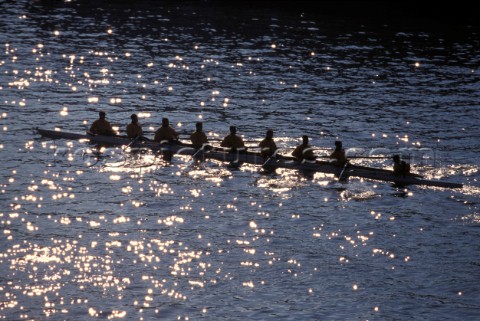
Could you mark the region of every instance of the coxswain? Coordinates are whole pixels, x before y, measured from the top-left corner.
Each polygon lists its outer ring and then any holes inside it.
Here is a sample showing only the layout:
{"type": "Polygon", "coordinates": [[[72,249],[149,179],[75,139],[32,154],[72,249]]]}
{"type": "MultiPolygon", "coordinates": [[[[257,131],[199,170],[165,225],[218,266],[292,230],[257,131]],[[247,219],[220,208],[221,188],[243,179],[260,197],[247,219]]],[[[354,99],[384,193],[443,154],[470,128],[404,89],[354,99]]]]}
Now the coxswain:
{"type": "Polygon", "coordinates": [[[131,123],[127,125],[126,130],[126,131],[128,138],[132,139],[136,139],[142,136],[143,135],[143,131],[141,126],[138,120],[138,116],[136,114],[132,114],[130,118],[131,118],[131,123]]]}
{"type": "Polygon", "coordinates": [[[303,135],[302,138],[302,144],[296,147],[292,154],[295,157],[297,161],[303,161],[305,160],[310,161],[314,161],[316,158],[313,152],[312,148],[309,144],[309,138],[307,135],[303,135]]]}
{"type": "Polygon", "coordinates": [[[195,149],[199,149],[203,147],[204,145],[208,143],[208,139],[204,131],[203,130],[203,123],[201,122],[197,122],[196,125],[196,131],[190,135],[190,139],[192,144],[195,149]]]}
{"type": "Polygon", "coordinates": [[[159,143],[168,142],[178,141],[179,137],[178,133],[175,130],[175,129],[170,126],[168,118],[163,118],[162,121],[162,126],[155,132],[154,141],[159,143]]]}
{"type": "Polygon", "coordinates": [[[238,150],[245,150],[245,145],[241,137],[237,135],[236,136],[237,130],[236,126],[230,126],[230,134],[225,137],[219,146],[230,149],[230,152],[235,152],[238,150]]]}
{"type": "Polygon", "coordinates": [[[111,125],[106,119],[106,114],[104,111],[100,111],[99,114],[99,119],[95,120],[92,124],[88,132],[88,133],[96,135],[112,136],[116,136],[117,134],[113,129],[111,125]]]}
{"type": "Polygon", "coordinates": [[[409,175],[410,173],[410,164],[404,161],[401,161],[399,155],[394,155],[393,158],[393,171],[395,175],[404,176],[409,175]]]}
{"type": "Polygon", "coordinates": [[[260,142],[259,146],[261,149],[260,153],[262,157],[267,158],[271,157],[276,153],[277,149],[276,143],[273,139],[273,130],[269,129],[266,133],[266,137],[260,142]]]}
{"type": "Polygon", "coordinates": [[[349,160],[347,160],[345,151],[342,146],[342,142],[337,140],[336,142],[335,140],[335,150],[331,153],[329,157],[333,159],[332,163],[336,164],[337,165],[343,166],[349,160]]]}

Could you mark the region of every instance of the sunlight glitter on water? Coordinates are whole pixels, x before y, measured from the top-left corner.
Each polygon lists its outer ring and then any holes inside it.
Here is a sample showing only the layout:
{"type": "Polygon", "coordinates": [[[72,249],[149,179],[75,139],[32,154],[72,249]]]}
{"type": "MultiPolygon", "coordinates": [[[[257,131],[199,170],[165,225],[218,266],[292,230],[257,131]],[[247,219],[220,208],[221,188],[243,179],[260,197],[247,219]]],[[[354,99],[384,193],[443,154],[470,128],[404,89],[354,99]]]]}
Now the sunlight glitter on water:
{"type": "MultiPolygon", "coordinates": [[[[386,319],[404,314],[406,305],[416,315],[442,316],[421,306],[435,304],[461,318],[464,306],[477,307],[468,301],[478,292],[469,277],[475,264],[467,250],[478,243],[470,228],[478,222],[478,188],[470,186],[456,192],[430,188],[397,189],[387,184],[354,179],[342,185],[330,175],[301,176],[294,170],[279,170],[276,175],[260,175],[258,166],[248,165],[234,171],[215,161],[196,166],[179,157],[169,166],[153,155],[132,156],[121,150],[103,150],[104,155],[95,155],[92,147],[76,152],[81,143],[41,142],[23,129],[43,125],[83,132],[99,109],[106,109],[116,126],[122,130],[131,112],[154,121],[165,115],[184,130],[200,118],[211,125],[209,137],[222,138],[226,122],[235,122],[245,129],[245,137],[260,138],[265,128],[277,125],[282,154],[289,154],[303,132],[312,136],[317,147],[331,146],[335,137],[342,137],[347,144],[363,146],[424,146],[434,128],[422,120],[442,124],[442,135],[460,136],[447,124],[468,126],[473,110],[467,118],[457,106],[473,104],[477,97],[463,85],[477,81],[455,72],[451,65],[472,61],[469,53],[464,58],[446,55],[443,43],[423,39],[417,53],[415,35],[402,36],[403,48],[381,39],[387,35],[365,30],[360,33],[339,30],[333,35],[323,35],[323,26],[311,27],[307,17],[299,29],[279,16],[274,21],[273,33],[257,25],[263,18],[250,19],[241,29],[231,31],[228,24],[211,24],[204,13],[195,14],[208,22],[190,28],[205,34],[209,40],[193,46],[196,36],[165,12],[140,14],[142,23],[110,26],[123,17],[103,10],[98,26],[87,14],[82,19],[70,18],[82,4],[61,9],[37,1],[21,8],[15,15],[28,23],[20,29],[33,38],[25,44],[12,37],[0,66],[5,69],[2,91],[7,111],[2,114],[5,141],[2,148],[5,169],[0,188],[5,205],[0,213],[4,251],[0,256],[2,271],[0,316],[8,319],[52,317],[67,319],[78,316],[105,318],[151,319],[153,315],[164,318],[197,319],[207,312],[212,319],[312,319],[319,310],[339,319],[386,319]],[[429,46],[434,47],[440,65],[433,78],[457,78],[454,94],[440,83],[429,84],[428,63],[422,63],[422,77],[403,70],[405,61],[390,53],[424,56],[429,46]],[[68,29],[56,25],[57,37],[42,37],[43,24],[35,19],[37,11],[57,22],[69,21],[68,29]],[[455,118],[441,108],[443,101],[426,93],[440,86],[446,102],[455,110],[455,118]],[[427,284],[443,284],[447,289],[417,289],[412,280],[429,280],[427,284]],[[159,41],[147,33],[168,31],[159,41]],[[427,275],[425,270],[434,271],[441,261],[442,273],[427,275]],[[365,85],[374,74],[375,89],[365,85]],[[386,93],[374,91],[388,82],[386,93]],[[426,105],[432,102],[437,107],[434,114],[426,105]],[[137,34],[132,43],[128,28],[137,34]],[[78,32],[82,37],[70,37],[68,32],[78,32]],[[412,110],[419,116],[409,120],[412,110]],[[350,292],[361,293],[361,300],[350,292]]],[[[475,185],[478,169],[469,150],[468,166],[455,157],[438,172],[425,168],[426,177],[465,179],[475,185]]],[[[364,161],[364,165],[391,167],[386,161],[364,161]]],[[[448,148],[459,146],[453,139],[448,148]]],[[[146,125],[153,132],[157,125],[146,125]]]]}

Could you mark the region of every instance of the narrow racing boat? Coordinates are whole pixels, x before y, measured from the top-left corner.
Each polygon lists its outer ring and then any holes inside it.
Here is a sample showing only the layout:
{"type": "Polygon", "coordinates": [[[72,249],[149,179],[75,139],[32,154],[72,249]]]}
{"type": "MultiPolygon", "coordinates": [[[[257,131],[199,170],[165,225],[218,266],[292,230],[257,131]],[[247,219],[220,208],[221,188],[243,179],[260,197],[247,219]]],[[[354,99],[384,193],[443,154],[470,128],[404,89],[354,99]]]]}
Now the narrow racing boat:
{"type": "Polygon", "coordinates": [[[260,165],[267,170],[273,170],[276,168],[287,168],[299,170],[306,172],[320,172],[334,175],[341,179],[345,179],[351,176],[382,181],[392,182],[398,185],[419,185],[449,188],[462,188],[463,184],[436,180],[423,179],[420,175],[415,174],[403,175],[397,175],[391,170],[374,168],[356,165],[348,163],[344,166],[340,166],[328,161],[306,161],[298,162],[293,157],[277,155],[277,157],[273,157],[266,159],[257,153],[230,153],[218,151],[210,151],[205,154],[205,158],[211,158],[222,161],[260,165]]]}
{"type": "Polygon", "coordinates": [[[179,142],[171,143],[168,142],[162,143],[155,142],[151,140],[131,139],[125,136],[113,136],[95,135],[87,133],[83,134],[60,131],[41,129],[37,128],[37,131],[41,136],[53,139],[85,140],[92,144],[96,144],[112,146],[128,146],[131,148],[143,148],[155,151],[170,151],[176,154],[183,154],[192,155],[196,150],[189,144],[184,144],[179,142]]]}
{"type": "Polygon", "coordinates": [[[212,159],[233,164],[241,165],[243,163],[259,165],[268,170],[273,170],[277,168],[283,168],[294,169],[309,172],[320,172],[334,175],[340,179],[344,179],[350,176],[382,181],[392,182],[399,185],[421,185],[448,188],[463,188],[462,184],[458,183],[435,180],[424,179],[420,176],[415,174],[403,175],[397,175],[391,170],[374,168],[355,165],[348,163],[344,166],[340,166],[331,162],[323,161],[306,161],[298,162],[292,157],[288,156],[276,155],[275,157],[265,158],[258,153],[243,151],[231,152],[225,149],[208,146],[199,150],[192,147],[192,145],[179,142],[159,143],[148,140],[132,140],[126,137],[120,136],[108,136],[74,133],[40,129],[36,129],[41,136],[56,139],[86,140],[91,143],[118,146],[128,146],[132,148],[146,148],[155,151],[168,151],[176,154],[191,155],[196,159],[200,161],[207,159],[212,159]]]}

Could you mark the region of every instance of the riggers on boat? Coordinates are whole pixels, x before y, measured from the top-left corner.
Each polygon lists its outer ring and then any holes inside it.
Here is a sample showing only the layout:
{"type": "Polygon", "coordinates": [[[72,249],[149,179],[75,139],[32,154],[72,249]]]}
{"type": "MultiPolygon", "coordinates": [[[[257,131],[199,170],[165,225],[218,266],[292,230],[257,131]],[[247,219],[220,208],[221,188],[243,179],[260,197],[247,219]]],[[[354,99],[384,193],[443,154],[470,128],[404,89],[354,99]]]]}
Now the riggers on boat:
{"type": "Polygon", "coordinates": [[[341,179],[345,179],[350,176],[383,181],[392,182],[399,185],[421,185],[448,188],[462,188],[463,184],[450,182],[424,179],[415,174],[403,175],[394,174],[392,170],[381,169],[349,164],[341,166],[325,161],[311,161],[305,160],[301,162],[296,161],[293,157],[278,155],[269,158],[265,158],[258,153],[243,151],[230,152],[226,149],[209,146],[205,146],[201,149],[194,149],[192,145],[179,142],[171,142],[159,143],[148,140],[132,140],[126,137],[118,136],[108,136],[85,134],[81,134],[41,129],[37,129],[38,133],[45,137],[57,139],[87,140],[91,143],[115,146],[129,146],[132,148],[146,148],[156,151],[169,152],[175,154],[191,155],[196,159],[200,161],[207,159],[213,159],[224,162],[228,162],[238,166],[245,163],[262,166],[265,170],[273,170],[277,168],[284,168],[293,169],[310,172],[320,172],[334,175],[341,179]]]}

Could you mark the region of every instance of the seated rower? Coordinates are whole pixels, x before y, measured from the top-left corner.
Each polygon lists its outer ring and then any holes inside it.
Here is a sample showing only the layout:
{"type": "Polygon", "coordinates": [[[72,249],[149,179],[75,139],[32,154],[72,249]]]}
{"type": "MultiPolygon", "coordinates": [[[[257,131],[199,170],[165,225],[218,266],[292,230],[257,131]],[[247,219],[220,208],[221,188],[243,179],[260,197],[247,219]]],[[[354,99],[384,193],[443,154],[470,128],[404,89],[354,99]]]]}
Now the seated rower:
{"type": "Polygon", "coordinates": [[[106,114],[104,111],[100,111],[99,114],[99,119],[95,120],[92,124],[88,132],[89,133],[95,135],[114,136],[118,135],[117,134],[113,129],[111,125],[106,119],[106,114]]]}
{"type": "Polygon", "coordinates": [[[260,142],[259,146],[261,149],[260,153],[262,157],[267,158],[272,157],[276,152],[278,148],[277,148],[276,144],[273,139],[273,130],[269,129],[270,130],[267,130],[265,139],[264,139],[260,142]]]}
{"type": "Polygon", "coordinates": [[[246,150],[244,143],[241,137],[236,135],[237,131],[237,130],[236,126],[230,126],[230,134],[225,137],[219,146],[230,149],[230,152],[234,152],[244,150],[242,151],[246,150]]]}
{"type": "Polygon", "coordinates": [[[163,118],[162,121],[162,126],[155,132],[154,141],[157,142],[162,143],[169,142],[178,141],[179,137],[178,133],[175,130],[175,129],[170,126],[168,118],[163,118]]]}
{"type": "Polygon", "coordinates": [[[393,158],[393,163],[394,161],[393,168],[394,175],[405,176],[410,174],[410,164],[406,163],[405,161],[401,161],[399,155],[394,155],[393,158]]]}
{"type": "Polygon", "coordinates": [[[345,151],[342,146],[342,142],[337,140],[336,142],[335,140],[335,150],[331,153],[329,157],[335,160],[331,161],[336,165],[343,166],[348,161],[346,157],[345,151]]]}
{"type": "MultiPolygon", "coordinates": [[[[165,143],[178,142],[179,136],[175,129],[170,126],[168,118],[162,118],[162,126],[155,132],[154,141],[160,143],[165,143]]],[[[174,153],[171,150],[162,148],[162,152],[164,160],[168,162],[171,162],[174,153]]]]}
{"type": "Polygon", "coordinates": [[[196,125],[196,131],[190,135],[190,139],[192,144],[195,149],[199,149],[203,147],[204,145],[208,143],[208,139],[204,131],[203,130],[203,126],[202,122],[197,122],[196,125]]]}
{"type": "Polygon", "coordinates": [[[309,138],[307,135],[303,135],[302,138],[302,144],[296,147],[292,154],[296,159],[298,161],[305,161],[303,160],[311,161],[315,161],[316,158],[313,152],[312,148],[309,144],[309,138]]]}
{"type": "Polygon", "coordinates": [[[126,131],[128,138],[132,139],[136,139],[142,137],[143,133],[142,127],[138,121],[138,117],[136,114],[132,114],[131,117],[131,123],[127,125],[126,130],[126,131]]]}

